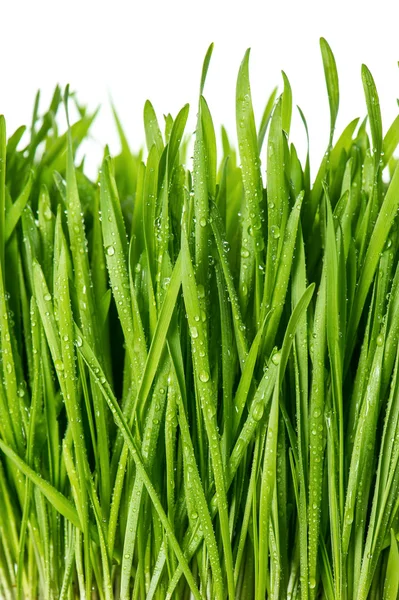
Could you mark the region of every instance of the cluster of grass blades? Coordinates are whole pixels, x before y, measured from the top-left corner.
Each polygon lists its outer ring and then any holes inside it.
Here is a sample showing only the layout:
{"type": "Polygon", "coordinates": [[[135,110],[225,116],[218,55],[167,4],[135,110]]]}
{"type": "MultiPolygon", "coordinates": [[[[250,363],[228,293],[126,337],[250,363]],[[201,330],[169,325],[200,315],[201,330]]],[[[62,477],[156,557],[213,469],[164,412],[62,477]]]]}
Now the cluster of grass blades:
{"type": "Polygon", "coordinates": [[[336,140],[334,134],[339,101],[338,75],[332,51],[324,39],[320,42],[330,108],[330,137],[317,176],[311,184],[309,153],[303,166],[290,139],[293,94],[284,74],[282,95],[273,90],[257,130],[251,100],[248,51],[239,70],[236,96],[238,155],[222,128],[222,157],[218,159],[214,126],[203,92],[213,46],[205,57],[200,86],[192,166],[187,157],[190,140],[185,131],[189,108],[186,104],[175,118],[168,114],[161,129],[150,101],[143,107],[147,154],[132,154],[117,115],[122,152],[112,160],[106,148],[97,181],[89,180],[75,158],[77,147],[85,139],[95,116],[75,102],[79,117],[62,135],[57,130],[56,111],[68,109],[74,98],[57,87],[48,111],[40,118],[37,101],[30,129],[20,128],[7,140],[4,117],[0,117],[0,591],[1,599],[208,600],[396,600],[399,592],[399,235],[399,168],[393,154],[399,141],[399,116],[383,136],[378,94],[370,70],[361,68],[368,118],[351,122],[336,140]]]}

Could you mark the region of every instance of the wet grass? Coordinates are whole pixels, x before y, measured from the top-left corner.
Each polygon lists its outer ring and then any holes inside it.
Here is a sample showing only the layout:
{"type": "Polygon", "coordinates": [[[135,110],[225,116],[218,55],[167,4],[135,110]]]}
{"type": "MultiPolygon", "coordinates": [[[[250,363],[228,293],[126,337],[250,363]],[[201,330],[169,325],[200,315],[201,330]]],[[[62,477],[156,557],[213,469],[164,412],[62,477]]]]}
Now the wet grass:
{"type": "Polygon", "coordinates": [[[399,499],[399,237],[398,233],[399,171],[394,153],[399,141],[399,116],[384,135],[377,91],[367,66],[361,70],[367,119],[352,121],[338,137],[335,130],[340,97],[335,59],[325,39],[320,42],[330,108],[330,136],[316,178],[311,178],[308,153],[303,165],[289,136],[294,98],[284,72],[282,92],[273,91],[257,126],[251,101],[248,50],[239,69],[236,95],[238,151],[234,149],[224,128],[219,156],[211,113],[203,94],[213,46],[204,59],[194,136],[186,134],[189,105],[160,125],[150,101],[143,107],[147,151],[132,153],[115,111],[122,152],[113,158],[106,147],[97,180],[91,181],[75,157],[95,118],[67,90],[56,89],[49,109],[40,115],[38,98],[29,130],[23,127],[7,138],[4,117],[0,117],[0,597],[7,599],[202,599],[395,600],[399,590],[398,517],[399,499]],[[78,120],[59,134],[56,114],[77,107],[78,120]],[[193,139],[193,161],[187,154],[193,139]]]}

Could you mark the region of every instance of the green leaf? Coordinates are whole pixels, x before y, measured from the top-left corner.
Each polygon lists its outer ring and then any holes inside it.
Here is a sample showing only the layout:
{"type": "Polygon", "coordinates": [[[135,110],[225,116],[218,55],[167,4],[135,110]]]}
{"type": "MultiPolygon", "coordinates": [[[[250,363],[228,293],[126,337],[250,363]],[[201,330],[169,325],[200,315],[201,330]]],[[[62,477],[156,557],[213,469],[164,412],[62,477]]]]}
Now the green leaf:
{"type": "Polygon", "coordinates": [[[388,164],[391,158],[398,146],[399,142],[399,114],[394,120],[385,135],[383,142],[383,162],[384,168],[388,164]]]}
{"type": "Polygon", "coordinates": [[[357,292],[353,302],[352,308],[349,319],[348,327],[346,353],[346,360],[350,359],[355,341],[356,333],[369,289],[371,284],[380,258],[380,255],[388,237],[393,222],[399,207],[399,168],[396,168],[394,175],[391,181],[379,212],[367,249],[361,273],[359,279],[357,292]]]}
{"type": "Polygon", "coordinates": [[[21,193],[15,201],[7,211],[5,217],[5,236],[4,234],[5,244],[9,240],[29,199],[30,192],[31,192],[33,181],[33,175],[30,171],[28,179],[21,193]]]}
{"type": "Polygon", "coordinates": [[[206,53],[203,63],[201,78],[200,89],[200,96],[203,94],[204,88],[205,83],[209,66],[213,51],[214,45],[215,44],[211,43],[206,53]]]}
{"type": "Polygon", "coordinates": [[[322,57],[326,83],[330,109],[330,145],[332,145],[333,131],[334,133],[339,104],[339,87],[338,76],[335,59],[330,46],[324,38],[320,38],[320,46],[322,57]]]}
{"type": "Polygon", "coordinates": [[[399,587],[399,554],[396,540],[393,529],[391,529],[391,542],[384,586],[384,593],[383,600],[394,600],[398,597],[399,587]]]}
{"type": "Polygon", "coordinates": [[[244,192],[243,215],[242,225],[243,229],[241,255],[239,293],[242,309],[245,314],[251,294],[255,292],[255,315],[258,322],[260,318],[260,307],[263,290],[263,279],[260,267],[264,261],[263,256],[265,247],[261,223],[263,217],[260,204],[262,199],[263,189],[260,168],[259,153],[249,78],[249,58],[250,50],[248,49],[241,64],[237,80],[236,91],[236,113],[237,131],[242,169],[242,177],[244,192]]]}
{"type": "Polygon", "coordinates": [[[15,466],[29,478],[40,490],[57,511],[67,519],[76,527],[81,529],[82,527],[76,510],[70,501],[51,485],[39,474],[28,466],[14,451],[1,440],[0,441],[0,448],[5,455],[8,456],[15,466]]]}
{"type": "Polygon", "coordinates": [[[146,100],[144,107],[144,122],[147,146],[149,152],[154,144],[160,158],[164,149],[164,145],[161,132],[158,123],[155,111],[150,101],[146,100]]]}
{"type": "Polygon", "coordinates": [[[378,95],[374,80],[369,70],[366,65],[362,65],[362,79],[370,125],[373,145],[373,153],[378,164],[381,156],[383,139],[382,132],[382,126],[381,113],[378,95]]]}
{"type": "Polygon", "coordinates": [[[196,388],[199,398],[209,444],[211,459],[214,473],[224,554],[224,558],[226,562],[228,589],[231,598],[235,596],[233,561],[229,530],[228,519],[225,475],[223,469],[221,446],[216,424],[216,399],[214,394],[209,361],[209,355],[206,351],[207,343],[204,325],[199,317],[200,313],[199,295],[189,251],[186,229],[183,225],[182,236],[182,258],[184,265],[182,272],[182,282],[184,298],[191,338],[194,360],[194,375],[196,388]]]}
{"type": "Polygon", "coordinates": [[[276,99],[278,88],[276,87],[272,92],[266,104],[262,117],[258,132],[258,150],[260,155],[263,145],[264,140],[268,125],[269,124],[274,105],[276,99]]]}
{"type": "Polygon", "coordinates": [[[288,139],[290,132],[292,113],[292,92],[290,84],[286,74],[282,70],[282,75],[284,83],[284,89],[282,97],[282,129],[286,134],[288,139]]]}
{"type": "Polygon", "coordinates": [[[76,336],[81,340],[79,351],[84,359],[103,395],[111,411],[116,424],[121,431],[127,445],[134,461],[138,472],[142,479],[156,511],[167,534],[171,545],[178,559],[194,597],[198,600],[202,600],[193,576],[167,517],[151,480],[145,468],[139,451],[130,429],[125,419],[118,403],[107,383],[105,376],[92,350],[75,325],[76,336]]]}

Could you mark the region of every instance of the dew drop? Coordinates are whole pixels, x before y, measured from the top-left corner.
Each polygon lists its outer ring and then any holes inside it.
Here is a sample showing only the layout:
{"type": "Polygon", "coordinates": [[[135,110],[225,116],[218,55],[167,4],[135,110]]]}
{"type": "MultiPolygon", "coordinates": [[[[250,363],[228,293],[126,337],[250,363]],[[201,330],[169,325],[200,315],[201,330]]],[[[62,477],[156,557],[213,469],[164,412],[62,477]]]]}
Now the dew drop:
{"type": "Polygon", "coordinates": [[[280,230],[278,226],[272,226],[271,229],[271,233],[273,238],[275,239],[279,239],[280,237],[280,230]]]}
{"type": "Polygon", "coordinates": [[[199,376],[199,379],[203,382],[205,383],[209,381],[209,373],[205,371],[202,371],[199,376]]]}
{"type": "Polygon", "coordinates": [[[107,247],[106,251],[108,256],[113,256],[115,254],[115,250],[113,246],[111,245],[107,247]]]}
{"type": "Polygon", "coordinates": [[[264,411],[264,407],[263,403],[259,402],[255,403],[252,410],[252,415],[255,421],[260,421],[263,415],[264,411]]]}
{"type": "Polygon", "coordinates": [[[273,364],[278,365],[280,362],[281,356],[280,352],[277,352],[273,354],[272,359],[273,364]]]}

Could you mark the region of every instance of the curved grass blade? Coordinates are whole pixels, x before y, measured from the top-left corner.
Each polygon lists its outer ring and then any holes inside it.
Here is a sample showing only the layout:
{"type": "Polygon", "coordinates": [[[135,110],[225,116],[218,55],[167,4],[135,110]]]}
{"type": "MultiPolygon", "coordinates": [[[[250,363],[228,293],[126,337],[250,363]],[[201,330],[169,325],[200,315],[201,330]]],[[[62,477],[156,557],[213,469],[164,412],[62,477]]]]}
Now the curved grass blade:
{"type": "Polygon", "coordinates": [[[103,160],[101,174],[100,203],[101,207],[103,240],[108,271],[117,309],[130,359],[134,367],[133,375],[138,381],[139,366],[136,359],[133,320],[130,298],[130,288],[128,268],[128,242],[118,195],[109,156],[103,160]]]}
{"type": "Polygon", "coordinates": [[[21,455],[24,451],[25,441],[25,435],[23,430],[22,407],[19,402],[18,389],[15,355],[15,346],[13,346],[11,339],[13,332],[10,328],[9,309],[9,303],[7,299],[5,287],[5,280],[2,265],[0,261],[0,319],[1,341],[0,348],[2,357],[3,369],[3,380],[1,383],[2,390],[1,395],[7,399],[8,405],[6,411],[10,416],[12,431],[8,431],[9,439],[12,439],[16,449],[21,455]]]}
{"type": "Polygon", "coordinates": [[[38,487],[42,493],[55,508],[58,512],[71,522],[77,528],[82,530],[82,526],[77,511],[71,502],[62,494],[52,486],[39,474],[30,467],[7,445],[0,439],[0,448],[5,455],[14,463],[16,467],[38,487]]]}
{"type": "Polygon", "coordinates": [[[209,67],[210,62],[212,55],[214,47],[214,43],[211,43],[207,50],[203,63],[200,86],[200,95],[202,95],[204,90],[205,83],[209,67]]]}
{"type": "MultiPolygon", "coordinates": [[[[61,240],[62,245],[59,259],[55,290],[56,290],[55,299],[57,307],[58,329],[51,303],[51,296],[46,285],[43,273],[38,263],[34,263],[35,296],[42,321],[53,359],[59,381],[66,403],[67,413],[70,420],[76,455],[80,483],[77,507],[84,534],[86,549],[89,544],[89,521],[87,501],[87,481],[89,473],[81,412],[77,398],[75,368],[73,320],[70,303],[65,240],[61,240]]],[[[91,591],[91,569],[89,551],[85,551],[86,595],[91,591]]]]}
{"type": "Polygon", "coordinates": [[[374,80],[367,66],[363,64],[361,72],[369,119],[373,146],[373,153],[375,157],[376,163],[378,166],[380,160],[383,142],[381,113],[378,95],[374,80]]]}
{"type": "Polygon", "coordinates": [[[255,292],[255,316],[257,321],[262,320],[260,316],[260,307],[263,290],[263,279],[260,267],[264,264],[263,252],[265,247],[261,225],[263,217],[260,204],[263,194],[258,145],[249,78],[249,58],[250,50],[248,49],[245,54],[238,74],[236,90],[236,109],[237,135],[239,144],[244,194],[242,229],[243,227],[240,269],[239,295],[243,312],[245,315],[251,294],[255,292]]]}
{"type": "Polygon", "coordinates": [[[298,302],[291,316],[287,326],[282,347],[277,359],[278,365],[278,370],[269,417],[261,483],[259,513],[259,548],[258,575],[256,595],[256,600],[263,600],[265,596],[268,573],[269,530],[272,502],[276,481],[276,466],[279,412],[279,403],[280,389],[297,327],[304,312],[307,308],[314,293],[315,285],[311,284],[298,302]]]}
{"type": "Polygon", "coordinates": [[[149,152],[153,146],[155,146],[158,154],[158,160],[163,152],[164,148],[164,144],[161,131],[159,127],[157,117],[151,102],[147,100],[144,106],[144,123],[147,146],[149,152]]]}
{"type": "MultiPolygon", "coordinates": [[[[302,191],[298,197],[291,211],[285,230],[279,254],[279,260],[269,307],[270,315],[266,326],[263,349],[267,356],[269,355],[275,342],[275,338],[283,310],[285,298],[287,293],[289,279],[291,275],[293,258],[294,254],[297,237],[297,233],[304,194],[302,191]]],[[[263,311],[264,311],[267,304],[263,304],[263,311]]]]}
{"type": "MultiPolygon", "coordinates": [[[[248,417],[240,432],[230,456],[227,472],[227,489],[230,489],[239,467],[243,460],[263,417],[274,390],[278,368],[272,361],[264,373],[264,374],[255,394],[248,417]]],[[[202,538],[199,536],[197,531],[192,532],[191,530],[186,533],[185,539],[189,541],[187,553],[189,557],[193,556],[200,544],[202,538]]],[[[171,579],[168,590],[168,595],[171,597],[182,573],[180,568],[178,568],[171,579]]],[[[218,508],[216,494],[212,499],[210,504],[212,517],[215,516],[218,508]]]]}
{"type": "Polygon", "coordinates": [[[235,438],[247,400],[254,374],[255,365],[257,360],[265,326],[266,318],[265,320],[259,329],[252,344],[246,359],[237,390],[234,399],[234,406],[235,410],[233,428],[233,437],[235,438]]]}
{"type": "Polygon", "coordinates": [[[223,411],[223,423],[222,446],[224,462],[226,463],[230,454],[233,432],[233,418],[234,420],[233,405],[234,368],[236,360],[236,354],[234,351],[234,337],[231,313],[229,307],[227,291],[225,287],[223,274],[220,264],[217,262],[215,266],[219,304],[221,326],[222,362],[223,411]]]}
{"type": "MultiPolygon", "coordinates": [[[[201,481],[195,456],[193,444],[186,415],[185,404],[183,397],[184,390],[179,389],[176,398],[179,407],[178,416],[179,424],[185,451],[186,468],[190,473],[190,479],[193,478],[193,486],[198,514],[207,547],[209,553],[210,561],[214,577],[213,581],[216,598],[224,598],[225,596],[222,571],[217,543],[213,527],[212,520],[201,481]]],[[[172,361],[176,383],[178,384],[178,378],[176,374],[176,365],[172,361]]]]}
{"type": "Polygon", "coordinates": [[[202,600],[193,576],[171,526],[150,478],[145,468],[139,451],[130,429],[124,417],[120,407],[107,382],[104,374],[98,361],[89,345],[76,325],[75,326],[76,335],[81,341],[81,345],[78,346],[79,351],[91,372],[111,411],[114,419],[118,427],[122,432],[125,441],[131,453],[136,465],[137,471],[141,476],[154,507],[167,534],[172,548],[175,553],[192,592],[194,596],[197,600],[202,600]]]}
{"type": "Polygon", "coordinates": [[[194,171],[193,178],[194,207],[195,223],[195,257],[196,273],[199,284],[204,287],[205,295],[208,287],[208,245],[209,229],[208,225],[209,213],[208,179],[207,168],[207,151],[204,130],[202,120],[202,103],[200,98],[194,147],[194,154],[193,167],[194,171]]]}
{"type": "Polygon", "coordinates": [[[136,409],[139,405],[142,411],[146,403],[151,387],[153,383],[165,344],[170,324],[175,307],[181,284],[181,272],[182,268],[181,255],[179,254],[173,269],[170,280],[158,318],[156,329],[151,344],[142,376],[133,407],[128,410],[132,417],[136,414],[136,409]]]}
{"type": "Polygon", "coordinates": [[[10,207],[7,211],[5,215],[5,221],[4,244],[6,244],[10,238],[16,226],[27,203],[28,202],[33,183],[33,174],[34,173],[30,172],[26,183],[21,193],[15,201],[10,207]]]}
{"type": "Polygon", "coordinates": [[[263,294],[261,318],[263,318],[270,309],[271,303],[271,297],[274,287],[277,268],[276,262],[278,256],[279,238],[285,233],[281,231],[282,221],[285,222],[288,212],[288,197],[286,186],[284,167],[285,162],[284,157],[283,131],[282,128],[282,99],[281,95],[274,109],[269,132],[267,155],[267,219],[268,229],[267,246],[264,289],[263,294]]]}
{"type": "Polygon", "coordinates": [[[367,249],[361,273],[359,278],[357,292],[354,298],[348,324],[346,349],[345,358],[345,371],[352,354],[356,336],[356,331],[358,327],[366,299],[368,293],[383,249],[388,237],[393,221],[396,216],[399,205],[399,168],[397,167],[389,186],[378,215],[367,249]]]}
{"type": "Polygon", "coordinates": [[[343,396],[342,392],[343,382],[343,360],[345,328],[345,314],[346,292],[345,267],[340,269],[340,259],[343,253],[343,249],[339,247],[339,241],[343,239],[340,228],[335,233],[330,202],[326,189],[327,222],[326,243],[326,274],[327,284],[326,307],[328,316],[327,321],[327,339],[331,368],[333,405],[338,433],[339,457],[338,472],[338,490],[339,512],[341,519],[343,518],[344,494],[344,433],[343,410],[343,396]]]}
{"type": "Polygon", "coordinates": [[[337,442],[333,423],[329,414],[326,415],[327,431],[327,458],[328,480],[329,504],[330,521],[332,554],[332,558],[334,573],[334,598],[341,600],[343,588],[343,561],[341,539],[342,525],[342,521],[340,517],[339,494],[337,483],[337,466],[335,463],[337,442]]]}
{"type": "Polygon", "coordinates": [[[383,166],[386,167],[387,166],[399,144],[399,114],[394,120],[388,130],[384,137],[382,150],[383,148],[383,166]]]}
{"type": "Polygon", "coordinates": [[[337,69],[335,59],[330,46],[324,38],[320,38],[320,46],[322,57],[330,109],[330,146],[332,146],[333,135],[335,128],[339,105],[339,86],[337,69]]]}
{"type": "MultiPolygon", "coordinates": [[[[36,422],[38,415],[39,404],[40,398],[40,382],[42,374],[39,358],[40,346],[40,329],[38,325],[38,313],[36,303],[32,297],[31,304],[31,321],[34,377],[31,402],[29,425],[27,435],[26,463],[32,467],[34,450],[36,422]]],[[[23,578],[26,536],[29,518],[31,503],[31,482],[27,477],[26,484],[25,497],[19,540],[19,549],[17,575],[17,599],[22,600],[23,588],[22,589],[23,578]]]]}
{"type": "Polygon", "coordinates": [[[282,74],[284,85],[284,89],[282,97],[282,128],[286,135],[288,140],[289,137],[291,124],[292,114],[292,90],[287,76],[283,70],[282,74]]]}
{"type": "Polygon", "coordinates": [[[384,593],[383,600],[394,600],[398,597],[399,589],[399,555],[397,543],[394,532],[391,528],[391,543],[384,586],[384,593]]]}
{"type": "Polygon", "coordinates": [[[198,290],[190,255],[185,224],[182,230],[182,258],[184,266],[182,270],[182,284],[185,304],[193,349],[193,359],[194,375],[196,383],[196,390],[199,395],[209,446],[214,475],[219,511],[219,515],[224,554],[226,565],[228,588],[229,595],[234,598],[235,592],[233,562],[228,521],[226,486],[220,442],[216,424],[216,400],[210,372],[209,355],[207,351],[207,341],[204,325],[200,317],[200,306],[198,296],[198,290]]]}
{"type": "Polygon", "coordinates": [[[267,102],[263,113],[258,132],[258,151],[260,156],[263,145],[264,140],[273,109],[277,94],[278,88],[276,87],[272,92],[267,102]]]}
{"type": "Polygon", "coordinates": [[[170,138],[168,146],[168,170],[167,175],[169,180],[171,180],[172,175],[175,164],[178,158],[178,152],[181,145],[182,140],[185,127],[187,122],[189,110],[189,106],[187,103],[180,111],[177,116],[175,120],[171,131],[170,138]]]}
{"type": "MultiPolygon", "coordinates": [[[[94,347],[102,362],[101,351],[101,345],[94,303],[92,281],[89,264],[85,226],[73,158],[72,132],[69,126],[68,101],[69,90],[67,86],[64,100],[68,126],[67,145],[66,178],[66,198],[68,231],[76,285],[75,287],[80,321],[84,335],[88,337],[90,344],[94,347]]],[[[105,414],[104,400],[93,385],[93,397],[95,421],[99,436],[102,441],[98,448],[99,452],[101,475],[100,479],[101,489],[101,502],[104,513],[108,518],[111,493],[109,459],[109,439],[105,414]]]]}
{"type": "MultiPolygon", "coordinates": [[[[323,268],[315,309],[312,346],[310,350],[313,366],[311,389],[309,419],[309,431],[319,431],[322,437],[317,440],[311,434],[309,445],[309,490],[308,523],[309,573],[309,582],[317,581],[317,572],[320,538],[320,527],[323,481],[324,450],[325,440],[325,421],[324,417],[325,405],[325,372],[324,363],[326,351],[326,321],[327,317],[326,304],[327,283],[326,278],[326,267],[323,268]]],[[[314,597],[315,589],[310,596],[314,597]]]]}
{"type": "MultiPolygon", "coordinates": [[[[144,467],[152,474],[154,470],[153,467],[156,456],[157,446],[166,405],[166,392],[170,370],[168,361],[164,359],[158,369],[158,374],[156,383],[152,394],[151,403],[147,412],[145,425],[142,442],[141,453],[143,460],[144,467]]],[[[120,593],[122,600],[129,600],[129,587],[135,543],[139,524],[140,508],[142,501],[142,495],[144,484],[140,476],[137,475],[134,482],[129,505],[124,542],[122,564],[121,589],[120,593]]]]}
{"type": "Polygon", "coordinates": [[[236,291],[232,274],[225,252],[225,239],[222,220],[218,210],[215,205],[211,205],[211,223],[219,258],[227,288],[232,309],[233,322],[238,354],[241,367],[245,362],[248,351],[247,346],[247,342],[245,334],[245,325],[242,318],[238,295],[236,291]]]}

